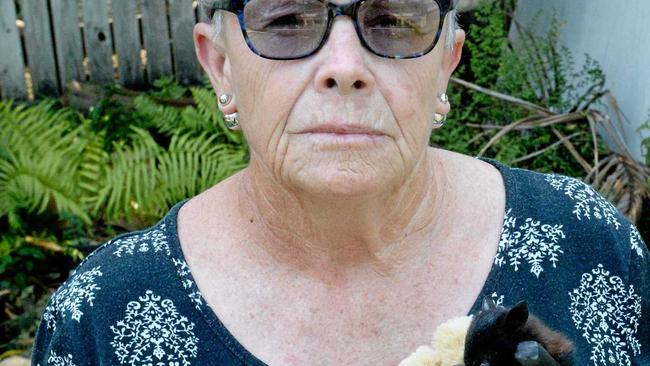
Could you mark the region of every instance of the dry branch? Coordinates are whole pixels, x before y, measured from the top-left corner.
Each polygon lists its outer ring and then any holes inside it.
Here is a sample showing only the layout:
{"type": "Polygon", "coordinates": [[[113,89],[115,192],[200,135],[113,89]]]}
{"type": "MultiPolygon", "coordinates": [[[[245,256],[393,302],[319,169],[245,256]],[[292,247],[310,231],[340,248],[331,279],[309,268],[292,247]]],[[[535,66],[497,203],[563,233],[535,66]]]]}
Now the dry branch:
{"type": "MultiPolygon", "coordinates": [[[[497,92],[458,78],[452,78],[451,81],[456,84],[524,109],[530,111],[531,115],[506,125],[480,124],[467,124],[467,126],[482,129],[481,137],[490,131],[497,131],[481,149],[478,156],[482,155],[510,131],[522,131],[549,127],[558,140],[543,148],[525,156],[515,159],[512,164],[530,159],[561,144],[566,148],[580,166],[584,169],[586,174],[583,180],[608,199],[631,221],[636,224],[641,215],[643,199],[648,197],[648,179],[650,175],[650,168],[644,164],[637,161],[631,156],[627,145],[613,125],[609,116],[599,111],[590,108],[594,100],[581,106],[577,110],[566,113],[556,113],[543,107],[512,96],[497,92]],[[560,124],[574,124],[577,123],[589,123],[593,144],[593,157],[585,158],[578,151],[570,139],[584,133],[580,132],[565,136],[555,127],[560,124]],[[610,150],[608,156],[600,157],[598,151],[598,133],[597,126],[601,126],[618,151],[610,150]]],[[[611,94],[601,93],[598,97],[607,97],[611,105],[617,105],[611,94]]]]}

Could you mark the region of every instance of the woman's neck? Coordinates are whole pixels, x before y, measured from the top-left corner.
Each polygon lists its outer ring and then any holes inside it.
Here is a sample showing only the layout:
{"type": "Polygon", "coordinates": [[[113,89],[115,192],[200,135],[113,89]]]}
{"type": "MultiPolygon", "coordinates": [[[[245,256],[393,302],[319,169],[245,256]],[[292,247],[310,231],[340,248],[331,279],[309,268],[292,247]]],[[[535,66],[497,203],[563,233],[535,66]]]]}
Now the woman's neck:
{"type": "Polygon", "coordinates": [[[414,263],[425,261],[431,254],[431,238],[439,237],[448,206],[446,194],[449,190],[445,167],[431,148],[402,185],[366,197],[333,197],[308,195],[290,191],[269,176],[253,163],[239,177],[238,207],[242,218],[254,224],[247,234],[253,241],[249,253],[257,262],[283,266],[318,278],[326,282],[343,281],[346,274],[363,268],[382,276],[388,276],[414,263]]]}

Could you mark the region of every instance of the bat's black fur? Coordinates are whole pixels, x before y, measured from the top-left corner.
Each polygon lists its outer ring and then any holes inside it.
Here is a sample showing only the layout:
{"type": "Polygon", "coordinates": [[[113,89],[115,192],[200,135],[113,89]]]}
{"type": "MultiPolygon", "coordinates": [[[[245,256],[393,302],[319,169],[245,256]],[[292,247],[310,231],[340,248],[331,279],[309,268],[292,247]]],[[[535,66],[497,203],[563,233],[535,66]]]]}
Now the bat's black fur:
{"type": "Polygon", "coordinates": [[[464,366],[522,366],[514,357],[519,343],[525,341],[536,341],[545,348],[554,359],[562,366],[572,365],[572,359],[573,343],[563,335],[549,328],[533,315],[529,314],[527,303],[523,301],[508,309],[502,306],[496,306],[490,297],[485,297],[481,311],[473,317],[465,340],[464,361],[464,366]]]}

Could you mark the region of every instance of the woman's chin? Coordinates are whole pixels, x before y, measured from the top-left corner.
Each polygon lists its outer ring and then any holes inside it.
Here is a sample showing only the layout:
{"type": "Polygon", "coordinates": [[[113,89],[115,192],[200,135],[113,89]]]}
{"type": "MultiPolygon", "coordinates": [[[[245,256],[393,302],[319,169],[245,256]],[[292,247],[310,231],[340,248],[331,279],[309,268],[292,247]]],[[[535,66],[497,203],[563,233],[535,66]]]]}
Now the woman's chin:
{"type": "Polygon", "coordinates": [[[391,186],[388,177],[377,176],[376,171],[370,169],[366,170],[336,169],[321,169],[305,175],[301,174],[293,180],[292,185],[300,191],[310,195],[324,197],[331,199],[340,198],[362,198],[378,194],[387,189],[391,186]]]}

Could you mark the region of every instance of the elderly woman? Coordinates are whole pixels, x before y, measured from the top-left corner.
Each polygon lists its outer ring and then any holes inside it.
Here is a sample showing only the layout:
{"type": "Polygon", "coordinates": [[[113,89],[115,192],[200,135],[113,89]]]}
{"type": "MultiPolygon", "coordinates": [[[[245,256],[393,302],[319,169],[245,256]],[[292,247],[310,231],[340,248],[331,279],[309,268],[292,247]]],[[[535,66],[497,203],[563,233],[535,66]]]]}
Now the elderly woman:
{"type": "Polygon", "coordinates": [[[229,127],[241,130],[250,145],[249,167],[194,198],[177,203],[161,221],[147,230],[120,235],[90,254],[52,297],[44,313],[33,351],[33,365],[396,365],[419,346],[428,343],[436,327],[448,319],[476,313],[485,295],[506,307],[527,299],[530,311],[575,342],[576,365],[650,365],[649,254],[636,228],[614,206],[576,178],[512,168],[492,159],[471,157],[428,146],[429,135],[442,126],[450,107],[446,93],[449,78],[460,60],[465,33],[456,27],[452,0],[376,0],[352,1],[291,0],[204,1],[214,22],[195,25],[194,38],[197,55],[212,83],[229,127]]]}

